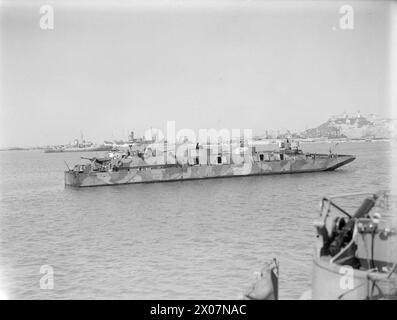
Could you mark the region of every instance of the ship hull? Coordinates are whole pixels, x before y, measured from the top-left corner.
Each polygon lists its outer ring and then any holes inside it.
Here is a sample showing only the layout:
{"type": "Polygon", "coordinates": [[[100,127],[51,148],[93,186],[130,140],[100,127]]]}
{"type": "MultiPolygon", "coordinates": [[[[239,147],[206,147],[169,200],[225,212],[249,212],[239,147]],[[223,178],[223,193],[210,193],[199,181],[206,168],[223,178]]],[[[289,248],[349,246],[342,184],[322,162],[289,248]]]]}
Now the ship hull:
{"type": "Polygon", "coordinates": [[[331,171],[354,160],[355,156],[347,156],[329,157],[325,156],[316,158],[291,160],[248,162],[240,165],[234,164],[183,166],[150,167],[128,168],[117,171],[101,172],[76,172],[72,170],[65,171],[65,185],[75,187],[85,187],[128,184],[178,181],[191,180],[221,178],[226,178],[248,176],[286,174],[331,171]]]}
{"type": "MultiPolygon", "coordinates": [[[[395,284],[397,280],[395,275],[391,276],[387,273],[372,272],[367,270],[354,269],[348,266],[339,265],[331,262],[329,257],[316,257],[313,262],[313,273],[311,295],[311,299],[316,300],[365,300],[369,298],[369,294],[374,283],[378,286],[375,291],[377,294],[380,287],[384,297],[396,299],[395,284]]],[[[371,298],[376,300],[376,296],[371,298]]]]}
{"type": "Polygon", "coordinates": [[[57,149],[48,149],[44,150],[44,153],[58,153],[77,152],[93,152],[110,151],[112,150],[112,146],[101,146],[99,147],[81,148],[75,148],[57,149]]]}

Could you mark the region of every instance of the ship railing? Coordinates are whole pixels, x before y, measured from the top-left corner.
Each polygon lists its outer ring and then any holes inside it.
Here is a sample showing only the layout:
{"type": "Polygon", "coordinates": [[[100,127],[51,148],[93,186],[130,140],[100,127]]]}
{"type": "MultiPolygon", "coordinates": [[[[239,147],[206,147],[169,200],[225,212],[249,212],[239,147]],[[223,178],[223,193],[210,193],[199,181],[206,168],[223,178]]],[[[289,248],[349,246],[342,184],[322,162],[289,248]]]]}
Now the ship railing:
{"type": "Polygon", "coordinates": [[[338,194],[322,198],[320,205],[320,217],[324,216],[325,220],[330,213],[332,208],[336,209],[339,212],[351,218],[352,216],[347,209],[342,208],[342,206],[336,203],[336,200],[341,200],[354,199],[352,198],[358,199],[361,201],[364,197],[376,194],[378,197],[375,207],[380,207],[385,210],[389,209],[390,205],[389,204],[389,200],[391,195],[389,190],[383,190],[376,192],[362,192],[342,194],[338,194]]]}

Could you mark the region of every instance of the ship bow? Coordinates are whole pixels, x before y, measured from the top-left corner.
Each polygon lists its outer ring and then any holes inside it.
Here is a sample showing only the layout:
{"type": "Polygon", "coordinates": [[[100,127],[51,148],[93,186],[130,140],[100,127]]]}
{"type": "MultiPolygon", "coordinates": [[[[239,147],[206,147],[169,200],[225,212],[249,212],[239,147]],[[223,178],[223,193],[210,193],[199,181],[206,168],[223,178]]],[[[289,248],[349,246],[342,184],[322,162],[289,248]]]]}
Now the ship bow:
{"type": "Polygon", "coordinates": [[[335,161],[332,162],[330,166],[330,167],[327,168],[326,171],[332,171],[338,168],[348,164],[355,160],[356,158],[356,156],[352,155],[338,155],[337,157],[336,155],[335,161]]]}

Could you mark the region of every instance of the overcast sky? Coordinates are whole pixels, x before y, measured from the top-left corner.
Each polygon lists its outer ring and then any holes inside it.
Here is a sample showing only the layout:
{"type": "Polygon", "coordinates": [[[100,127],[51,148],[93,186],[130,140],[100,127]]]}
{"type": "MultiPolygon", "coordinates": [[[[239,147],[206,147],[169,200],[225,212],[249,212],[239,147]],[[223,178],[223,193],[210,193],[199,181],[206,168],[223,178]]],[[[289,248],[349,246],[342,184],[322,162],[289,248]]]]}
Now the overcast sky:
{"type": "Polygon", "coordinates": [[[164,129],[167,120],[175,120],[177,129],[188,128],[195,130],[202,128],[253,129],[255,134],[262,134],[267,130],[287,129],[299,131],[321,124],[331,115],[346,112],[354,115],[359,109],[362,114],[371,113],[387,116],[390,106],[388,93],[390,89],[389,71],[390,31],[389,3],[380,1],[350,2],[354,10],[354,30],[342,30],[339,26],[339,8],[347,2],[307,1],[286,2],[254,1],[162,1],[88,1],[2,1],[1,17],[0,96],[0,147],[45,145],[67,143],[79,136],[81,129],[87,138],[99,142],[123,137],[134,128],[138,135],[151,126],[164,129]],[[39,7],[44,4],[53,4],[55,12],[55,30],[41,30],[39,7]]]}

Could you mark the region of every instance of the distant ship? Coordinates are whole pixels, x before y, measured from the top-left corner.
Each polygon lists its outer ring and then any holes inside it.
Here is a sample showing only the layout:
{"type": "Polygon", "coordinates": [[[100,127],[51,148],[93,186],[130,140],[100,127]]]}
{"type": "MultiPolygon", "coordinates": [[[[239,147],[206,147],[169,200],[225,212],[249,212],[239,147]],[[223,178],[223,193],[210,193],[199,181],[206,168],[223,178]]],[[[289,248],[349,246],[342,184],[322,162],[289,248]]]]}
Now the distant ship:
{"type": "Polygon", "coordinates": [[[84,138],[82,133],[81,136],[81,140],[75,139],[73,144],[65,145],[54,146],[46,149],[43,151],[46,153],[51,153],[72,152],[85,152],[106,151],[111,151],[113,147],[113,146],[106,143],[99,145],[94,144],[93,142],[87,141],[84,138]]]}
{"type": "Polygon", "coordinates": [[[281,142],[277,151],[263,151],[260,146],[239,147],[226,151],[221,148],[214,148],[210,145],[201,145],[197,144],[191,148],[186,148],[186,158],[182,161],[175,158],[174,162],[158,161],[166,159],[171,150],[166,150],[160,154],[143,143],[137,148],[133,148],[121,154],[112,154],[104,158],[88,158],[89,163],[76,165],[73,169],[68,168],[64,174],[66,186],[83,187],[143,183],[219,178],[249,176],[332,171],[353,161],[356,157],[352,155],[343,155],[331,153],[327,154],[303,153],[299,148],[299,143],[286,142],[281,142]],[[231,150],[240,155],[242,160],[238,163],[230,154],[231,150]]]}
{"type": "Polygon", "coordinates": [[[80,147],[66,146],[58,146],[50,148],[45,149],[44,152],[47,153],[51,153],[72,152],[93,152],[98,151],[96,152],[103,151],[110,151],[112,150],[112,146],[106,145],[94,145],[92,146],[88,146],[84,147],[78,146],[80,147]]]}

